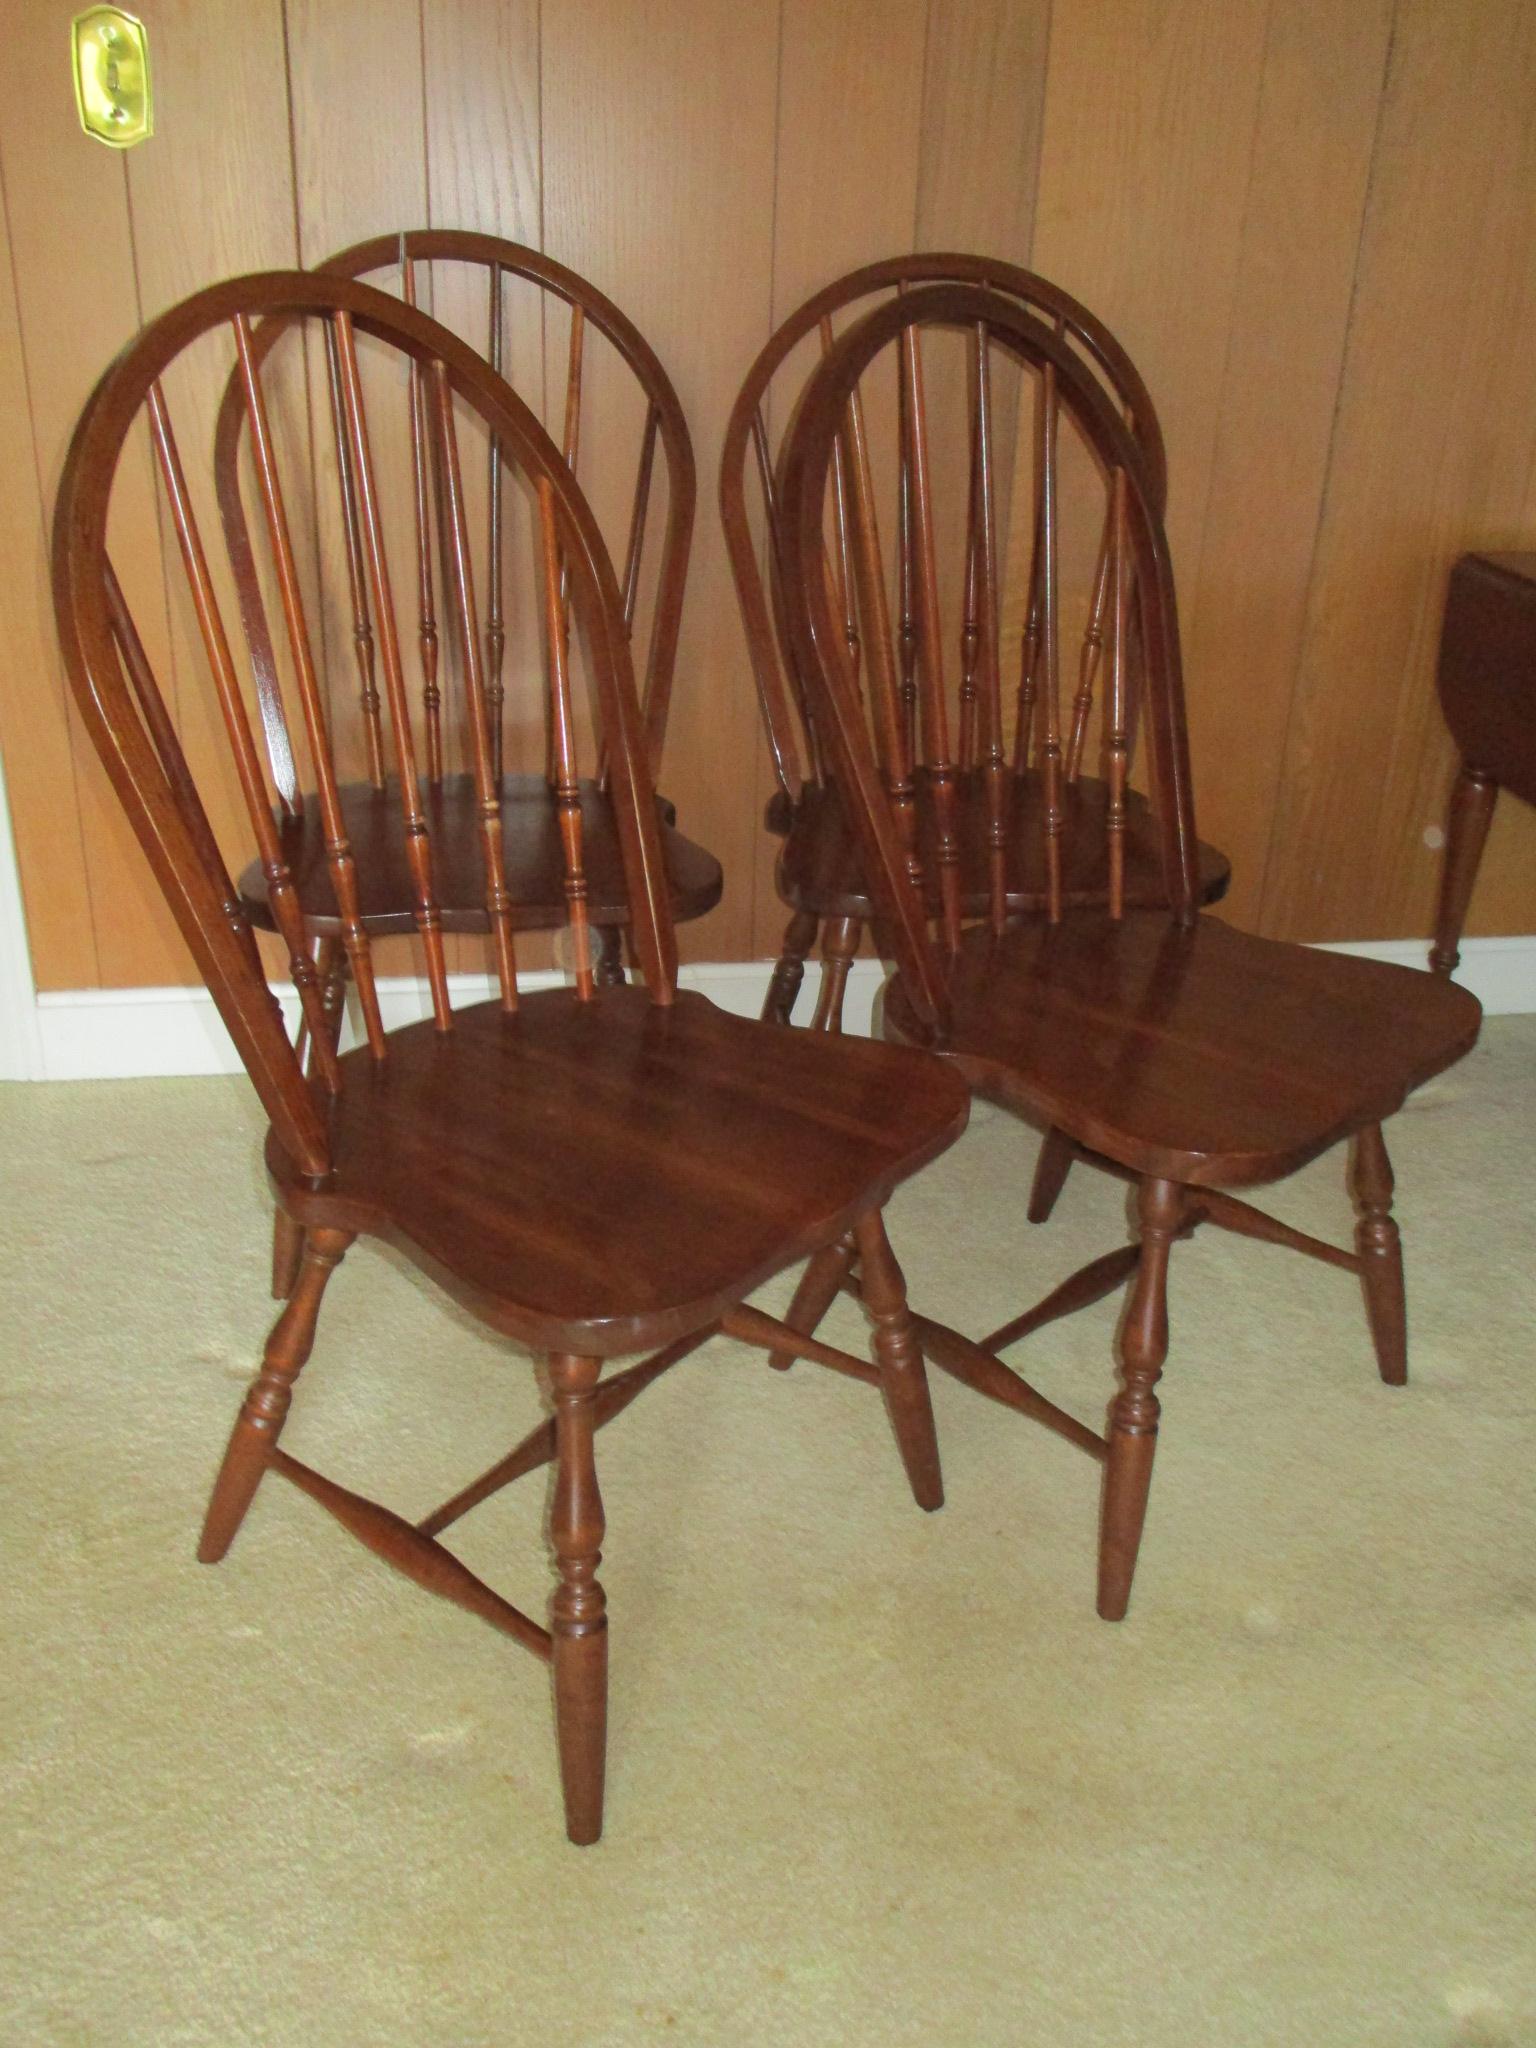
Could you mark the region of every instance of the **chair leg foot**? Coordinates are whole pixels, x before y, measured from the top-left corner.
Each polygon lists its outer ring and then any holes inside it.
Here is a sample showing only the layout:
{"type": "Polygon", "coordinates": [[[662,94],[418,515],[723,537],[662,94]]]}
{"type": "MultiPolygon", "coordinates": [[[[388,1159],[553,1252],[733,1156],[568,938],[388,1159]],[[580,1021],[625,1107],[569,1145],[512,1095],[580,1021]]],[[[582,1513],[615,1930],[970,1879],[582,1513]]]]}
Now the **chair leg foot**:
{"type": "Polygon", "coordinates": [[[880,1372],[882,1392],[912,1493],[919,1506],[930,1512],[943,1505],[944,1496],[940,1460],[925,1366],[908,1308],[904,1278],[889,1243],[881,1214],[876,1210],[859,1221],[855,1233],[862,1278],[864,1304],[873,1324],[872,1350],[880,1372]]]}
{"type": "Polygon", "coordinates": [[[816,916],[806,911],[795,911],[786,929],[779,957],[772,974],[762,1014],[763,1021],[788,1025],[803,982],[805,959],[816,938],[818,927],[816,916]]]}
{"type": "Polygon", "coordinates": [[[317,1228],[305,1236],[299,1268],[288,1301],[268,1339],[261,1368],[247,1392],[236,1422],[207,1509],[197,1553],[200,1562],[217,1563],[225,1556],[245,1516],[279,1438],[291,1400],[293,1384],[310,1355],[320,1306],[329,1278],[352,1241],[351,1233],[317,1228]]]}
{"type": "Polygon", "coordinates": [[[271,1290],[274,1300],[285,1301],[290,1297],[298,1277],[304,1246],[304,1228],[279,1207],[274,1211],[273,1224],[271,1290]]]}
{"type": "Polygon", "coordinates": [[[1160,1405],[1154,1390],[1168,1352],[1167,1273],[1170,1252],[1183,1220],[1184,1200],[1178,1185],[1165,1180],[1145,1179],[1137,1187],[1141,1250],[1121,1336],[1123,1384],[1112,1406],[1106,1454],[1099,1553],[1097,1611],[1102,1619],[1119,1621],[1127,1612],[1146,1512],[1157,1439],[1160,1405]]]}
{"type": "MultiPolygon", "coordinates": [[[[854,1233],[847,1233],[840,1239],[819,1249],[807,1262],[784,1320],[791,1329],[802,1335],[814,1335],[852,1265],[855,1254],[854,1233]]],[[[788,1370],[794,1362],[794,1354],[786,1351],[771,1351],[768,1357],[769,1364],[776,1370],[788,1370]]]]}
{"type": "Polygon", "coordinates": [[[607,1704],[607,1599],[596,1576],[605,1526],[593,1455],[593,1395],[601,1368],[600,1360],[559,1353],[549,1360],[555,1401],[557,1471],[550,1527],[559,1578],[551,1602],[552,1657],[557,1734],[568,1839],[581,1847],[597,1842],[602,1832],[605,1773],[607,1704]]]}
{"type": "Polygon", "coordinates": [[[1045,1134],[1038,1157],[1027,1212],[1031,1224],[1043,1224],[1051,1215],[1074,1159],[1074,1149],[1069,1139],[1059,1129],[1052,1127],[1045,1134]]]}
{"type": "Polygon", "coordinates": [[[1355,1239],[1368,1320],[1381,1379],[1388,1385],[1405,1385],[1407,1378],[1407,1318],[1400,1231],[1391,1211],[1394,1179],[1381,1128],[1375,1124],[1356,1133],[1350,1164],[1350,1186],[1357,1212],[1355,1239]]]}

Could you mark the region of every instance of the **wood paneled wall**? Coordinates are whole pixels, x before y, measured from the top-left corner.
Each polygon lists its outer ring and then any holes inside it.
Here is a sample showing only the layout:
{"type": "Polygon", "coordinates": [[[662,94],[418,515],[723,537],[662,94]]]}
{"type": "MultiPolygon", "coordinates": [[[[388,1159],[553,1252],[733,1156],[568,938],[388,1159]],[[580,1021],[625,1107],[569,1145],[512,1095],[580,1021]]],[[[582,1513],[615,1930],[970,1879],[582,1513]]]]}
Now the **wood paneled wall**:
{"type": "MultiPolygon", "coordinates": [[[[1108,319],[1148,377],[1166,427],[1202,833],[1234,856],[1233,915],[1300,939],[1411,936],[1428,931],[1449,757],[1431,686],[1448,563],[1468,546],[1531,544],[1536,528],[1536,0],[649,0],[141,0],[155,66],[159,134],[122,158],[79,134],[67,79],[70,0],[26,0],[7,20],[11,84],[0,105],[5,261],[0,270],[0,726],[37,980],[45,989],[194,979],[65,700],[46,590],[46,519],[69,430],[95,374],[141,321],[198,285],[238,269],[315,261],[357,237],[423,223],[479,227],[538,244],[591,277],[636,318],[670,368],[695,435],[702,499],[666,779],[686,824],[725,860],[726,902],[684,938],[692,958],[764,957],[782,925],[761,818],[768,772],[712,503],[720,436],[736,382],[772,325],[808,291],[856,262],[912,246],[984,248],[1055,277],[1108,319]]],[[[1497,822],[1471,928],[1536,931],[1536,818],[1510,804],[1497,822]]],[[[160,543],[147,479],[125,543],[150,562],[160,543]]],[[[544,371],[536,348],[517,374],[537,401],[544,371]]]]}

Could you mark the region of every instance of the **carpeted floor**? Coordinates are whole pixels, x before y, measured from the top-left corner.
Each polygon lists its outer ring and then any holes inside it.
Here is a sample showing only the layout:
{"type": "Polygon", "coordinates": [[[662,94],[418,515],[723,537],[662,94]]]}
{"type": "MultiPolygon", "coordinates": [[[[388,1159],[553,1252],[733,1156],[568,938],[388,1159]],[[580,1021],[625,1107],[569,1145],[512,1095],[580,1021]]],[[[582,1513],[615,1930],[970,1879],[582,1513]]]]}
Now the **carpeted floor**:
{"type": "MultiPolygon", "coordinates": [[[[1378,1383],[1352,1277],[1212,1232],[1176,1249],[1162,1448],[1131,1618],[1112,1628],[1092,1615],[1096,1469],[1071,1448],[934,1377],[949,1502],[932,1518],[912,1507],[877,1398],[808,1365],[781,1377],[726,1342],[679,1368],[600,1438],[614,1660],[607,1838],[573,1851],[561,1831],[546,1672],[492,1631],[397,1580],[292,1488],[269,1482],[227,1563],[208,1571],[191,1554],[205,1491],[270,1316],[255,1100],[235,1081],[140,1082],[0,1090],[7,1623],[0,1663],[3,1799],[0,2042],[235,2048],[498,2048],[503,2044],[1224,2048],[1536,2043],[1536,1545],[1531,1202],[1536,1160],[1536,1019],[1493,1021],[1477,1053],[1414,1100],[1390,1131],[1410,1263],[1411,1386],[1378,1383]]],[[[383,1253],[359,1245],[335,1281],[286,1442],[336,1475],[417,1515],[504,1449],[540,1411],[532,1371],[383,1253]]],[[[1079,1171],[1047,1230],[1024,1224],[1031,1135],[982,1107],[963,1143],[900,1197],[891,1224],[917,1302],[979,1332],[1124,1235],[1123,1190],[1079,1171]]],[[[525,1607],[543,1605],[543,1474],[464,1524],[463,1554],[525,1607]]],[[[1107,1303],[1026,1347],[1032,1377],[1096,1422],[1107,1397],[1115,1307],[1107,1303]]],[[[1320,1232],[1348,1235],[1338,1158],[1276,1191],[1274,1207],[1320,1232]]],[[[863,1343],[849,1304],[835,1312],[842,1342],[863,1343]]]]}

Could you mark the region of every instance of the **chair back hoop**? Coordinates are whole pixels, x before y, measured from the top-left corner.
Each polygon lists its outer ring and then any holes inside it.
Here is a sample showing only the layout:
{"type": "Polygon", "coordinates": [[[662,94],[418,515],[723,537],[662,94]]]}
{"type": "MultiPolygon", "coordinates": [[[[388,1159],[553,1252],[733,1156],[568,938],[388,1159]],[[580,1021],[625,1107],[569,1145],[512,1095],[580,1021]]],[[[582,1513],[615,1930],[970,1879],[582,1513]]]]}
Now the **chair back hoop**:
{"type": "MultiPolygon", "coordinates": [[[[642,705],[651,775],[658,776],[670,706],[696,504],[696,470],[685,418],[670,378],[644,336],[615,304],[578,274],[539,251],[496,236],[461,230],[415,228],[357,243],[320,263],[314,274],[357,280],[376,272],[388,273],[406,304],[417,304],[416,267],[438,263],[476,267],[485,273],[485,361],[504,373],[504,279],[521,278],[558,297],[572,309],[561,453],[578,476],[585,331],[600,332],[632,374],[645,402],[620,583],[626,627],[634,628],[642,584],[658,442],[666,470],[666,510],[656,571],[642,705]]],[[[243,623],[251,654],[272,770],[281,801],[296,801],[291,742],[277,708],[273,643],[242,512],[237,475],[247,408],[238,365],[225,389],[215,435],[215,475],[243,623]]],[[[413,377],[408,400],[414,482],[419,645],[428,777],[437,782],[443,774],[434,577],[448,585],[442,535],[433,536],[426,474],[420,379],[413,377]]],[[[495,770],[502,768],[506,619],[503,595],[503,477],[492,440],[486,496],[484,658],[495,770]]],[[[340,479],[343,524],[351,557],[350,591],[362,730],[375,783],[384,779],[367,585],[357,537],[352,485],[343,454],[340,479]]],[[[259,366],[280,338],[284,322],[262,322],[252,340],[259,366]]],[[[328,352],[332,406],[341,402],[328,352]]]]}
{"type": "Polygon", "coordinates": [[[779,786],[793,801],[805,779],[819,779],[818,747],[783,610],[783,552],[765,407],[775,375],[798,344],[819,328],[830,346],[833,315],[872,293],[946,283],[970,284],[1001,293],[1052,321],[1095,365],[1126,416],[1142,456],[1152,501],[1160,517],[1166,505],[1167,471],[1163,434],[1150,394],[1130,357],[1111,331],[1080,301],[1043,277],[989,256],[939,250],[883,259],[847,274],[808,299],[778,327],[753,362],[734,404],[723,441],[719,488],[720,511],[763,720],[779,786]],[[748,506],[746,479],[749,466],[755,469],[762,498],[769,577],[765,588],[761,555],[748,506]]]}
{"type": "MultiPolygon", "coordinates": [[[[152,321],[105,372],[82,413],[68,452],[54,515],[54,606],[67,672],[87,728],[285,1150],[306,1175],[328,1171],[326,1091],[341,1084],[282,832],[289,805],[276,762],[258,750],[166,399],[165,373],[204,335],[231,332],[246,404],[257,498],[311,759],[342,938],[376,1059],[387,1057],[368,936],[359,909],[359,862],[343,823],[332,738],[260,373],[258,326],[322,322],[336,377],[387,716],[381,722],[416,888],[415,921],[426,955],[437,1028],[451,1031],[431,831],[416,759],[355,338],[359,332],[403,356],[420,387],[421,423],[451,571],[449,611],[467,691],[487,902],[505,1011],[516,1010],[517,982],[501,857],[501,798],[490,770],[475,587],[464,519],[454,401],[494,437],[502,464],[526,477],[557,540],[575,621],[584,634],[596,725],[607,754],[636,955],[654,1002],[672,1002],[677,962],[653,790],[617,580],[592,513],[560,453],[532,412],[473,349],[420,311],[352,279],[273,271],[232,279],[196,294],[152,321]],[[244,809],[239,830],[253,835],[315,1056],[307,1079],[262,968],[253,933],[107,551],[108,518],[119,462],[144,416],[244,809]]],[[[580,802],[569,761],[561,762],[560,820],[579,994],[589,996],[580,802]]],[[[275,659],[267,681],[285,735],[290,731],[275,659]]],[[[222,511],[239,477],[219,478],[222,511]]]]}
{"type": "MultiPolygon", "coordinates": [[[[784,437],[775,486],[779,510],[786,626],[816,727],[827,738],[831,778],[841,785],[862,847],[871,889],[920,1023],[941,1043],[948,1026],[947,965],[959,942],[959,903],[946,892],[946,793],[957,780],[952,762],[924,743],[925,724],[905,727],[893,677],[884,575],[873,551],[862,574],[854,553],[861,638],[868,651],[868,703],[855,679],[827,548],[827,502],[838,456],[854,440],[853,403],[860,379],[881,351],[896,342],[910,365],[912,341],[923,327],[955,327],[974,339],[984,422],[994,346],[1034,374],[1042,392],[1042,638],[1050,647],[1040,724],[1052,734],[1045,752],[1047,859],[1061,828],[1059,708],[1056,703],[1054,442],[1056,416],[1068,417],[1109,482],[1115,547],[1109,575],[1117,670],[1128,634],[1131,591],[1135,596],[1152,801],[1167,907],[1180,922],[1194,918],[1197,890],[1195,830],[1174,588],[1156,484],[1140,447],[1101,385],[1063,336],[1009,297],[974,285],[946,283],[915,288],[876,307],[838,339],[810,376],[784,437]],[[937,849],[917,844],[913,777],[926,775],[935,787],[937,849]]],[[[1002,748],[1001,688],[995,651],[978,659],[979,777],[988,791],[988,831],[996,849],[989,915],[997,931],[1008,921],[1003,871],[1006,833],[1013,827],[1002,748]]],[[[920,664],[921,687],[943,742],[942,683],[920,664]]],[[[984,587],[979,609],[984,643],[996,593],[984,587]]],[[[985,586],[995,575],[983,545],[977,572],[985,586]]],[[[1123,733],[1118,744],[1122,800],[1125,751],[1123,733]]],[[[1059,885],[1047,914],[1061,916],[1059,885]]]]}

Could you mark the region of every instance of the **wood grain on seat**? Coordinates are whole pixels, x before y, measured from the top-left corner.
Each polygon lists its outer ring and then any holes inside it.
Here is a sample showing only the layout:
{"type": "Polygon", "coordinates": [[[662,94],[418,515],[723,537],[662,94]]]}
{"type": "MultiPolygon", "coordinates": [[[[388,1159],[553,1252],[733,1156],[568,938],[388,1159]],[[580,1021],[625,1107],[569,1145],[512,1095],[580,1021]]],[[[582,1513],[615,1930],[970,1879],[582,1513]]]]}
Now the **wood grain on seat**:
{"type": "MultiPolygon", "coordinates": [[[[980,1090],[1136,1171],[1194,1185],[1239,1186],[1277,1179],[1368,1123],[1379,1123],[1398,1109],[1408,1091],[1463,1057],[1478,1036],[1481,1007],[1465,990],[1395,964],[1309,949],[1244,933],[1209,915],[1183,926],[1154,911],[1112,920],[1101,914],[1013,927],[998,937],[979,927],[966,934],[948,980],[953,1016],[943,1047],[980,1090]]],[[[887,1024],[898,1033],[921,1036],[899,974],[887,992],[887,1024]]]]}
{"type": "Polygon", "coordinates": [[[281,1197],[304,1220],[384,1236],[421,1259],[486,1320],[533,1348],[610,1356],[659,1345],[713,1321],[775,1271],[838,1235],[964,1127],[968,1093],[959,1077],[929,1055],[848,1039],[827,1048],[723,1012],[692,992],[661,1009],[640,989],[612,989],[583,1004],[570,989],[530,993],[510,1017],[492,1003],[457,1011],[451,1035],[424,1022],[391,1035],[389,1065],[375,1071],[364,1050],[348,1055],[331,1126],[334,1166],[324,1189],[310,1194],[274,1139],[268,1157],[281,1197]]]}

